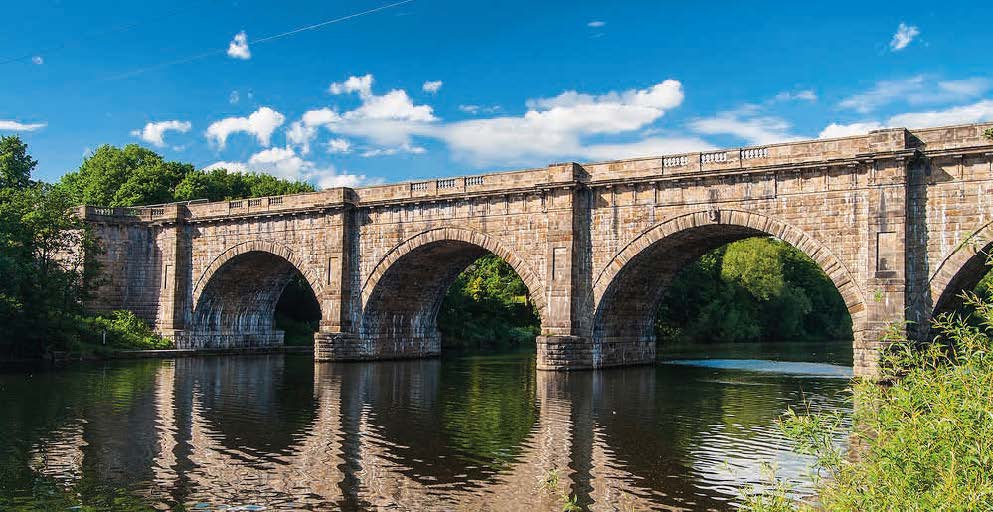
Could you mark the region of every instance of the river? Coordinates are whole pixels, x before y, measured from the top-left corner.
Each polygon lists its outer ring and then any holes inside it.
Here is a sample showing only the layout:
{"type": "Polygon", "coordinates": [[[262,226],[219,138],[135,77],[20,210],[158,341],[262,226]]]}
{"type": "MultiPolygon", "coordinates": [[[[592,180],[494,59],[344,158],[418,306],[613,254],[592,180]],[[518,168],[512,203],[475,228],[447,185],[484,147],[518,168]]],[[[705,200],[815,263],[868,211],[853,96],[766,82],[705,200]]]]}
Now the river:
{"type": "Polygon", "coordinates": [[[763,484],[763,464],[772,463],[780,477],[800,484],[811,460],[794,454],[774,423],[788,406],[849,412],[850,344],[791,344],[697,347],[669,352],[656,366],[563,374],[534,371],[534,353],[452,354],[433,360],[315,365],[307,355],[238,356],[81,363],[58,369],[16,367],[0,371],[0,510],[78,510],[82,504],[98,510],[561,510],[569,499],[588,510],[733,510],[741,484],[763,484]]]}

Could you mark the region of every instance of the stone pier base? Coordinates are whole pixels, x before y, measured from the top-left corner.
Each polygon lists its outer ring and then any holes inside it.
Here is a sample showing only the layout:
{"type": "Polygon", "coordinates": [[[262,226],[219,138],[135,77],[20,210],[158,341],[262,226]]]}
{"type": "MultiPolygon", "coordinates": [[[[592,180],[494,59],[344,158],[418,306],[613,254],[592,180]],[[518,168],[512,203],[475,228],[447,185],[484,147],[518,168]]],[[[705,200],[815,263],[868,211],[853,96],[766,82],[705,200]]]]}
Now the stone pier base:
{"type": "Polygon", "coordinates": [[[650,340],[614,339],[598,342],[585,337],[556,335],[558,336],[538,336],[537,341],[537,370],[565,371],[648,364],[655,363],[655,342],[650,340]]]}
{"type": "Polygon", "coordinates": [[[593,345],[589,338],[577,336],[559,335],[543,335],[537,337],[537,370],[560,371],[590,369],[594,368],[593,345]]]}
{"type": "Polygon", "coordinates": [[[407,359],[431,357],[439,356],[441,352],[440,336],[406,337],[399,339],[363,339],[354,333],[330,332],[319,332],[314,334],[314,355],[316,361],[353,361],[407,359]]]}
{"type": "Polygon", "coordinates": [[[232,332],[208,332],[182,331],[176,330],[165,335],[173,340],[177,349],[207,350],[222,349],[263,348],[282,347],[284,343],[284,331],[277,330],[262,332],[250,332],[246,333],[232,332]]]}

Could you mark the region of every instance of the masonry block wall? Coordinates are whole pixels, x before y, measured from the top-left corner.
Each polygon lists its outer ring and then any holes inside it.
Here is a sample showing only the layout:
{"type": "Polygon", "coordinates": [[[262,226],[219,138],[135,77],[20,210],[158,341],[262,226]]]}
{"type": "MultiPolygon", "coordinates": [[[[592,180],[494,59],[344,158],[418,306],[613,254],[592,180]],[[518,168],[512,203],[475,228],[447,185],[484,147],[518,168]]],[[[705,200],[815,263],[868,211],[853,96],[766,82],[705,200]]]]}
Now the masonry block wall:
{"type": "Polygon", "coordinates": [[[654,314],[667,285],[678,271],[703,254],[725,243],[753,236],[775,236],[795,246],[815,260],[835,284],[853,319],[856,372],[868,375],[875,373],[886,328],[909,320],[908,334],[925,338],[931,316],[955,306],[957,293],[974,285],[986,270],[984,254],[993,235],[993,145],[982,136],[987,124],[919,130],[887,129],[860,136],[590,164],[567,163],[520,171],[214,203],[203,202],[130,209],[84,208],[81,213],[93,226],[107,249],[102,257],[108,280],[90,306],[95,309],[132,308],[183,347],[278,346],[283,336],[272,324],[274,306],[287,282],[298,274],[309,283],[322,308],[320,330],[315,336],[315,357],[321,361],[436,356],[441,349],[436,320],[443,296],[460,271],[484,254],[493,253],[507,261],[523,279],[543,324],[537,343],[540,369],[577,369],[648,363],[655,359],[654,314]]]}

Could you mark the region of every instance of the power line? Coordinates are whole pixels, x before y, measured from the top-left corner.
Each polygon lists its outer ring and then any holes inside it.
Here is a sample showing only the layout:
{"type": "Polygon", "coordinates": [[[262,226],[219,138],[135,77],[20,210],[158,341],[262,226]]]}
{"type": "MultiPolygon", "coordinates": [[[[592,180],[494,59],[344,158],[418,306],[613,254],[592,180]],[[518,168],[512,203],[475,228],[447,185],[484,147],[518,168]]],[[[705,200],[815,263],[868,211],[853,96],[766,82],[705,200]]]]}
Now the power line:
{"type": "MultiPolygon", "coordinates": [[[[317,29],[329,25],[368,15],[410,3],[415,0],[403,0],[364,11],[347,15],[315,24],[298,28],[285,32],[248,41],[248,45],[260,44],[283,38],[303,32],[317,29]]],[[[205,58],[226,53],[228,49],[218,49],[154,65],[107,77],[99,81],[111,81],[126,78],[154,70],[195,61],[205,58]]]]}
{"type": "MultiPolygon", "coordinates": [[[[119,32],[125,32],[140,26],[149,20],[121,24],[104,30],[92,32],[75,39],[68,40],[58,44],[51,45],[18,57],[8,58],[0,60],[0,65],[23,61],[27,61],[37,56],[47,56],[66,48],[78,45],[81,41],[119,32]]],[[[188,10],[191,7],[182,7],[161,13],[154,19],[159,20],[165,17],[170,17],[178,13],[188,10]]]]}

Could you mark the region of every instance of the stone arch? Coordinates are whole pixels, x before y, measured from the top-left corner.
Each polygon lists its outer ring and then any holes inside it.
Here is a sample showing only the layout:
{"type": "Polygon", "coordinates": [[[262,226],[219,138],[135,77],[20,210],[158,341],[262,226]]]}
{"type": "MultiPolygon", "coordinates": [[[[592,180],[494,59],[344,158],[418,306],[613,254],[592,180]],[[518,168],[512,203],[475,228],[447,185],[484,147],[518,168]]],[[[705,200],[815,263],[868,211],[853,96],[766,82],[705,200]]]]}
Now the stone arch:
{"type": "Polygon", "coordinates": [[[987,259],[993,250],[993,220],[983,225],[969,234],[947,254],[943,256],[935,271],[929,276],[926,291],[930,304],[925,310],[918,309],[917,313],[927,315],[919,320],[929,320],[943,313],[952,311],[961,305],[960,293],[974,288],[989,270],[987,259]]]}
{"type": "Polygon", "coordinates": [[[273,241],[260,240],[240,243],[226,250],[212,260],[200,275],[193,287],[191,308],[188,312],[184,334],[177,339],[177,346],[184,348],[225,348],[282,345],[283,333],[275,329],[274,320],[275,308],[285,288],[298,273],[304,277],[316,297],[320,297],[322,289],[317,274],[286,246],[273,241]]]}
{"type": "Polygon", "coordinates": [[[653,320],[668,281],[685,265],[713,249],[730,242],[756,236],[774,236],[790,244],[814,260],[831,280],[841,295],[852,318],[856,339],[865,327],[866,307],[864,295],[852,272],[831,250],[801,229],[766,215],[742,210],[712,209],[688,213],[669,219],[646,230],[627,244],[594,276],[590,300],[593,306],[592,332],[595,343],[641,344],[635,351],[645,350],[648,345],[654,346],[653,320]]]}
{"type": "Polygon", "coordinates": [[[363,307],[367,302],[369,297],[385,273],[400,259],[421,247],[432,243],[450,241],[462,242],[476,246],[498,256],[507,262],[521,278],[531,293],[533,302],[544,320],[546,300],[542,283],[537,274],[521,257],[491,236],[475,231],[459,228],[436,228],[421,232],[401,242],[380,259],[362,285],[362,297],[363,307]]]}
{"type": "Polygon", "coordinates": [[[194,309],[199,302],[200,297],[205,287],[221,267],[235,257],[250,252],[259,252],[268,253],[284,259],[296,268],[304,277],[310,285],[316,295],[320,296],[322,285],[317,273],[312,269],[287,246],[271,240],[257,240],[255,241],[241,242],[229,248],[215,257],[204,270],[194,284],[192,296],[194,309]]]}
{"type": "Polygon", "coordinates": [[[379,260],[363,283],[361,293],[361,316],[358,320],[360,338],[376,353],[406,357],[410,354],[430,355],[440,352],[440,335],[437,330],[436,318],[446,291],[458,275],[471,263],[488,253],[498,256],[507,262],[524,282],[541,320],[545,320],[547,300],[542,282],[527,262],[514,251],[492,236],[466,229],[449,227],[430,229],[419,233],[396,245],[379,260]]]}

